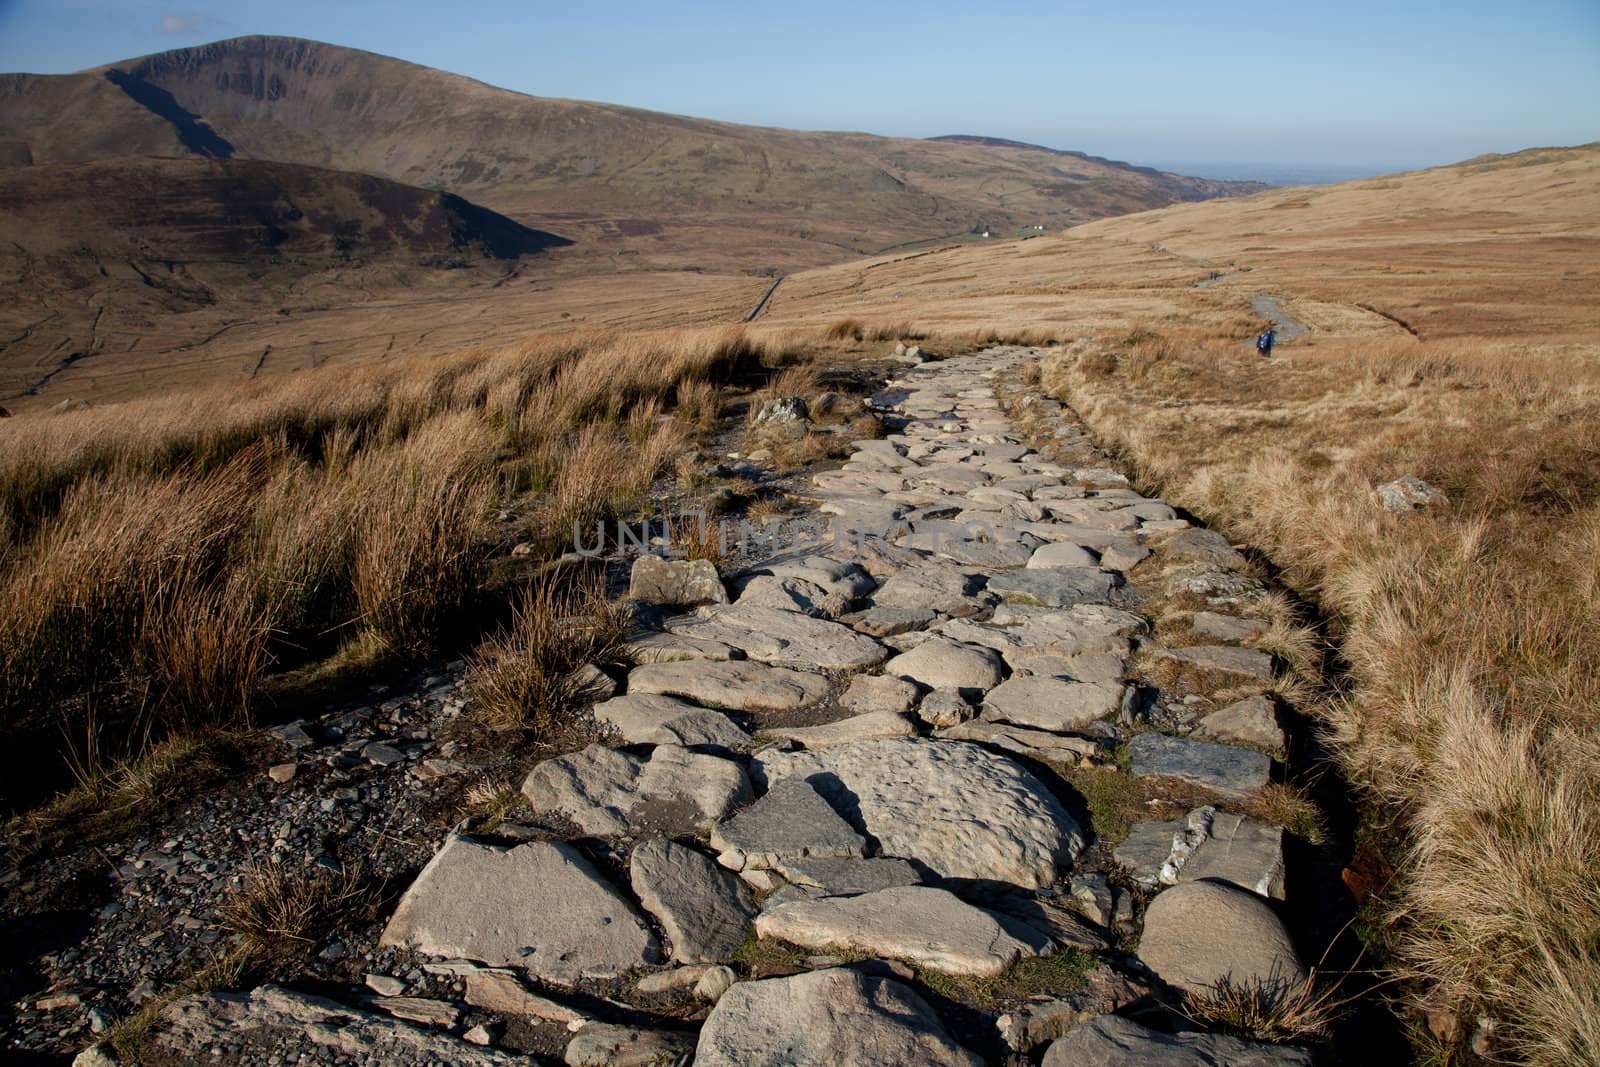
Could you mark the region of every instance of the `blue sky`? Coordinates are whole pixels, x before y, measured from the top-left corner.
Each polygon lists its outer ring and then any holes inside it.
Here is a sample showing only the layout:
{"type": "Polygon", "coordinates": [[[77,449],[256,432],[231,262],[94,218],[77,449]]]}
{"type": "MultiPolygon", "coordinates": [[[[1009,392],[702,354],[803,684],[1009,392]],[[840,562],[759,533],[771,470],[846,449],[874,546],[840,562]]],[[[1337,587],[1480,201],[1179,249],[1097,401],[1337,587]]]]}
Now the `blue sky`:
{"type": "Polygon", "coordinates": [[[1449,162],[1484,152],[1600,140],[1600,2],[1593,0],[1296,3],[1211,0],[1079,3],[816,2],[807,4],[479,1],[446,5],[408,0],[275,0],[240,3],[199,0],[0,0],[0,70],[57,73],[249,32],[302,36],[384,53],[537,95],[591,99],[753,124],[919,136],[961,132],[1003,136],[1138,161],[1262,161],[1399,168],[1449,162]]]}

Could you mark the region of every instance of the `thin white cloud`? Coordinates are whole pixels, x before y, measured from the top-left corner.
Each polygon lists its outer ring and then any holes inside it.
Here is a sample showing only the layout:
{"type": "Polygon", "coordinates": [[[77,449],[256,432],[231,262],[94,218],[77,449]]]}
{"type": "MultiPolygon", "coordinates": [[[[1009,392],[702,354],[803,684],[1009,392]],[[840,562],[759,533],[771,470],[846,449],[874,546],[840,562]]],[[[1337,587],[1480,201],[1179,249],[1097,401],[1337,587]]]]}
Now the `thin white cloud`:
{"type": "Polygon", "coordinates": [[[190,15],[169,13],[164,15],[160,18],[157,29],[162,33],[176,35],[192,34],[203,30],[209,21],[209,17],[202,15],[190,15]]]}

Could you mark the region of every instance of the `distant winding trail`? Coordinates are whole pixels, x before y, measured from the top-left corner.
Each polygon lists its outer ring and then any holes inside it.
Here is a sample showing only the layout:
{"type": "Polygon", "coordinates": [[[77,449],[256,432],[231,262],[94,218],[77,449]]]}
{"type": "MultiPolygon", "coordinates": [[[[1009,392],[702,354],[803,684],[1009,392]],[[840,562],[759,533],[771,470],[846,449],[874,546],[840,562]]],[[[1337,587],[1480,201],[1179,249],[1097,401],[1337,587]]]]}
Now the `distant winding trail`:
{"type": "Polygon", "coordinates": [[[1310,333],[1310,328],[1295,320],[1282,310],[1276,298],[1258,293],[1251,301],[1252,308],[1257,315],[1272,322],[1281,340],[1286,342],[1295,340],[1310,333]]]}

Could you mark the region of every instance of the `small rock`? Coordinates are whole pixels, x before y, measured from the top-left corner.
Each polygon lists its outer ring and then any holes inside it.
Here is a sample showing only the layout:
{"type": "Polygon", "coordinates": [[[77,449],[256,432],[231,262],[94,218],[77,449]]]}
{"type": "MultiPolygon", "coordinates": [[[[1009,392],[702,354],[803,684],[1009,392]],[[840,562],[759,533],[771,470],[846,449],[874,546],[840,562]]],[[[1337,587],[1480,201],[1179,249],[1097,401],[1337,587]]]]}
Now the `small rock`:
{"type": "Polygon", "coordinates": [[[714,1004],[736,983],[736,973],[727,966],[708,967],[694,988],[695,996],[714,1004]]]}
{"type": "Polygon", "coordinates": [[[818,749],[840,744],[872,739],[912,736],[917,732],[912,719],[905,714],[886,711],[878,711],[857,715],[819,726],[805,727],[771,727],[765,732],[774,737],[795,741],[807,749],[818,749]]]}
{"type": "Polygon", "coordinates": [[[901,713],[908,712],[917,702],[918,690],[915,684],[905,679],[886,675],[855,675],[839,701],[841,707],[858,712],[878,712],[901,713]]]}
{"type": "Polygon", "coordinates": [[[387,997],[394,997],[403,994],[407,988],[407,984],[402,980],[385,974],[369,973],[364,976],[364,982],[367,987],[382,996],[387,997]]]}
{"type": "Polygon", "coordinates": [[[1195,635],[1209,641],[1230,642],[1244,641],[1264,633],[1269,627],[1265,620],[1254,618],[1244,618],[1207,611],[1199,611],[1191,618],[1191,629],[1195,635]]]}
{"type": "Polygon", "coordinates": [[[1400,513],[1448,503],[1448,497],[1444,492],[1413,476],[1408,475],[1376,487],[1375,492],[1386,511],[1400,513]]]}
{"type": "Polygon", "coordinates": [[[298,767],[296,763],[281,763],[271,766],[268,770],[268,777],[274,782],[280,784],[287,783],[295,777],[298,767]]]}
{"type": "Polygon", "coordinates": [[[743,661],[723,662],[671,662],[650,664],[634,668],[628,678],[629,693],[655,693],[683,697],[705,706],[749,710],[793,710],[819,701],[828,695],[830,685],[822,675],[743,661]]]}
{"type": "Polygon", "coordinates": [[[1271,656],[1256,650],[1224,645],[1202,645],[1163,649],[1158,652],[1158,657],[1186,668],[1231,675],[1252,680],[1270,681],[1273,675],[1271,656]]]}
{"type": "Polygon", "coordinates": [[[495,1032],[489,1025],[480,1023],[467,1030],[462,1036],[465,1041],[480,1046],[492,1046],[495,1042],[496,1037],[495,1032]]]}
{"type": "Polygon", "coordinates": [[[1205,717],[1196,727],[1195,734],[1225,741],[1245,743],[1259,747],[1270,753],[1281,757],[1284,751],[1284,735],[1276,720],[1272,703],[1266,696],[1256,695],[1228,706],[1205,717]]]}
{"type": "Polygon", "coordinates": [[[516,1016],[528,1016],[560,1023],[582,1022],[587,1017],[576,1010],[531,992],[516,975],[506,970],[473,967],[464,975],[464,1000],[470,1005],[500,1014],[516,1016]]]}
{"type": "Polygon", "coordinates": [[[692,1050],[694,1043],[692,1036],[679,1033],[591,1022],[576,1033],[566,1046],[563,1062],[570,1067],[658,1067],[663,1064],[676,1064],[692,1050]]]}
{"type": "Polygon", "coordinates": [[[730,957],[743,944],[749,924],[756,911],[741,883],[693,848],[656,838],[638,845],[629,861],[632,886],[643,907],[658,919],[671,944],[672,958],[685,963],[716,962],[730,957]]]}
{"type": "Polygon", "coordinates": [[[919,719],[935,729],[953,727],[968,722],[977,714],[977,710],[956,690],[946,689],[937,689],[924,697],[918,709],[919,719]]]}
{"type": "Polygon", "coordinates": [[[631,572],[629,597],[650,603],[689,607],[705,604],[728,604],[728,595],[714,564],[708,560],[668,560],[646,554],[635,559],[631,572]]]}
{"type": "Polygon", "coordinates": [[[459,1019],[460,1011],[455,1005],[439,1000],[430,998],[394,996],[380,998],[370,1002],[375,1006],[394,1017],[435,1026],[448,1027],[454,1026],[459,1019]]]}
{"type": "Polygon", "coordinates": [[[1057,732],[1079,730],[1097,720],[1115,716],[1121,707],[1124,686],[1119,683],[1068,682],[1053,677],[1023,676],[1009,679],[988,693],[985,698],[981,718],[991,721],[1000,721],[1057,732]]]}

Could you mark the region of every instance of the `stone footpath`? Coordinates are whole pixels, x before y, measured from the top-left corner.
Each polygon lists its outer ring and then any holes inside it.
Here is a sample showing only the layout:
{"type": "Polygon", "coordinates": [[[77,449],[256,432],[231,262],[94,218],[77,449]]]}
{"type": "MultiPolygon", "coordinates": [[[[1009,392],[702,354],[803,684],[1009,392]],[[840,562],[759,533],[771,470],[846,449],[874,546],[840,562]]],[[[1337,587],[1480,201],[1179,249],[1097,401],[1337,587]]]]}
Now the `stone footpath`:
{"type": "MultiPolygon", "coordinates": [[[[502,824],[490,835],[451,834],[405,893],[381,937],[387,951],[412,951],[448,993],[407,997],[406,982],[375,975],[358,1004],[278,987],[184,998],[168,1009],[158,1052],[245,1062],[508,1063],[522,1058],[503,1037],[518,1026],[558,1034],[566,1064],[974,1064],[986,1062],[1310,1064],[1307,1052],[1204,1033],[1159,1005],[1225,978],[1290,990],[1306,976],[1274,904],[1284,893],[1281,828],[1249,812],[1284,749],[1270,697],[1273,659],[1247,645],[1265,629],[1265,591],[1230,544],[1128,488],[1054,401],[1008,385],[1037,351],[1005,347],[904,370],[877,399],[892,432],[814,479],[817,504],[847,536],[842,544],[785,551],[731,580],[728,602],[681,608],[635,642],[640,664],[594,712],[611,741],[529,767],[521,792],[544,826],[567,826],[567,836],[502,824]],[[1135,779],[1181,817],[1142,823],[1111,846],[1063,772],[1092,767],[1135,779]],[[957,1005],[937,991],[1006,978],[1041,957],[1069,951],[1090,956],[1082,989],[1034,995],[1000,1014],[957,1005]],[[1183,642],[1158,648],[1141,607],[1151,596],[1189,612],[1183,642]]],[[[671,575],[646,564],[658,599],[671,599],[671,575]]],[[[692,566],[675,564],[690,589],[706,581],[692,566]]]]}

